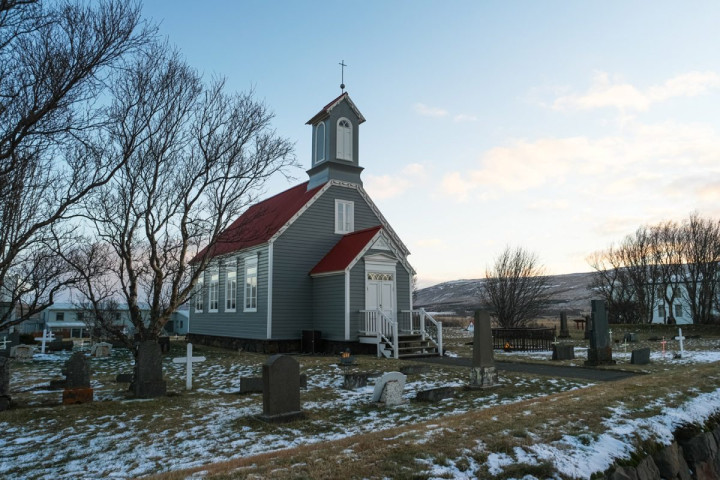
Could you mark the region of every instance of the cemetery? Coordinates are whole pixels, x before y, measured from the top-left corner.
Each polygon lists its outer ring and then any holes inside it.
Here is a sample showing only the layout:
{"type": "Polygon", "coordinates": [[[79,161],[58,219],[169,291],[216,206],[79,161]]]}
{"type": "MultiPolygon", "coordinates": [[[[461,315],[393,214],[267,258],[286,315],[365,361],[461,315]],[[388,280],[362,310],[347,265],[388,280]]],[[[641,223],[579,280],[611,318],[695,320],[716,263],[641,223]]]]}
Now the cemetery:
{"type": "MultiPolygon", "coordinates": [[[[543,479],[544,472],[561,472],[564,478],[583,478],[589,463],[597,473],[609,469],[617,459],[629,457],[635,436],[628,433],[627,422],[660,438],[678,426],[661,419],[670,410],[674,418],[704,422],[707,418],[691,417],[720,404],[713,386],[720,378],[715,362],[720,361],[720,336],[705,326],[684,326],[681,334],[672,326],[607,326],[613,362],[596,368],[638,373],[631,379],[611,382],[524,373],[502,368],[507,364],[564,365],[585,371],[591,347],[582,330],[570,328],[568,337],[555,340],[549,350],[509,351],[491,348],[489,317],[479,317],[479,328],[446,327],[446,359],[468,359],[467,366],[381,359],[373,355],[267,355],[233,351],[173,341],[164,355],[156,348],[144,347],[163,367],[163,378],[140,379],[151,391],[164,390],[165,395],[146,399],[134,394],[140,381],[127,375],[134,362],[130,350],[101,346],[42,354],[38,348],[30,358],[0,358],[0,397],[10,408],[0,413],[1,445],[5,460],[0,463],[0,477],[14,479],[48,476],[54,478],[133,478],[155,475],[159,478],[184,478],[196,471],[237,472],[238,479],[249,473],[291,479],[300,472],[313,477],[333,477],[339,468],[350,476],[366,461],[375,465],[372,476],[398,477],[413,472],[453,478],[474,471],[490,476],[526,472],[543,479]],[[553,360],[553,347],[564,346],[562,359],[553,360]]],[[[557,328],[557,318],[542,327],[557,328]]]]}

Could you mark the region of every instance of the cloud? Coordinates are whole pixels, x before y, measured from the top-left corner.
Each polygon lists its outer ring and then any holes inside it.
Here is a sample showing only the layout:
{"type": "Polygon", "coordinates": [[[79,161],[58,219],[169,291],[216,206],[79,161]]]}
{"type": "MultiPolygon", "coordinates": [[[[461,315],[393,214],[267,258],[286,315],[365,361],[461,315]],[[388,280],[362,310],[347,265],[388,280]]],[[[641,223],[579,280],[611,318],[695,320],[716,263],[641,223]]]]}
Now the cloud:
{"type": "Polygon", "coordinates": [[[399,173],[391,175],[389,174],[377,176],[378,175],[367,175],[364,184],[367,191],[373,198],[382,199],[391,198],[401,195],[413,186],[423,181],[427,176],[425,168],[422,164],[414,163],[405,166],[399,173]]]}
{"type": "Polygon", "coordinates": [[[564,199],[539,199],[527,205],[530,210],[544,211],[548,211],[567,210],[570,205],[568,201],[564,199]]]}
{"type": "Polygon", "coordinates": [[[476,116],[472,115],[464,114],[459,114],[454,116],[453,120],[458,123],[469,122],[474,122],[478,120],[476,116]]]}
{"type": "Polygon", "coordinates": [[[445,117],[449,115],[448,111],[440,108],[428,106],[422,103],[416,103],[414,106],[415,111],[422,116],[435,117],[445,117]]]}
{"type": "Polygon", "coordinates": [[[558,97],[553,103],[553,108],[559,110],[588,110],[602,108],[614,108],[624,111],[628,110],[645,111],[649,109],[652,104],[662,102],[675,97],[694,97],[705,93],[711,90],[720,88],[720,74],[713,72],[690,72],[673,77],[666,81],[661,85],[652,86],[643,90],[616,77],[611,78],[609,74],[604,72],[600,72],[595,75],[592,86],[585,94],[572,94],[558,97]]]}

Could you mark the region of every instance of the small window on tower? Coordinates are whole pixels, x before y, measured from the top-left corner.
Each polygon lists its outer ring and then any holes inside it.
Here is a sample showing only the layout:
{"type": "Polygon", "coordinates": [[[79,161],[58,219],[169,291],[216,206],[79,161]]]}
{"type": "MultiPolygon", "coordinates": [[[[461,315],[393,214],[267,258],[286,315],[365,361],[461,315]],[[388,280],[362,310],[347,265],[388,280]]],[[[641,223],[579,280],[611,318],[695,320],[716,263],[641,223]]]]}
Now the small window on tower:
{"type": "Polygon", "coordinates": [[[315,163],[321,162],[325,160],[325,125],[323,121],[317,125],[316,129],[315,148],[315,163]]]}
{"type": "Polygon", "coordinates": [[[340,159],[352,161],[353,160],[352,151],[352,124],[345,118],[338,119],[337,128],[337,158],[340,159]]]}

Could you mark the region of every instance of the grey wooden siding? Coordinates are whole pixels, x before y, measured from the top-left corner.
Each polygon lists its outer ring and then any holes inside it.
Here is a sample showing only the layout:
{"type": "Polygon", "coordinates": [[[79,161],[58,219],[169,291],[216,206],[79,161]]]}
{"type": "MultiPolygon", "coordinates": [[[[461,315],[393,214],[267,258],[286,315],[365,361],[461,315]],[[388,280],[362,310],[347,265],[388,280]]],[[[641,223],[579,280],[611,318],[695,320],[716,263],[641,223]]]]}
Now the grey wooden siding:
{"type": "Polygon", "coordinates": [[[363,261],[358,261],[350,271],[350,328],[351,340],[357,340],[359,329],[364,328],[364,315],[360,311],[366,309],[365,298],[365,266],[363,261]]]}
{"type": "Polygon", "coordinates": [[[336,275],[317,277],[313,278],[313,302],[314,306],[313,325],[313,329],[321,331],[323,338],[331,340],[345,340],[345,323],[344,319],[345,305],[344,293],[345,291],[345,274],[338,274],[336,275]]]}
{"type": "Polygon", "coordinates": [[[191,302],[190,315],[190,333],[219,336],[254,339],[267,339],[267,306],[268,254],[266,244],[239,252],[233,256],[237,259],[237,304],[236,312],[225,312],[227,262],[221,262],[219,269],[219,307],[218,312],[208,312],[208,289],[210,282],[210,275],[214,269],[214,264],[205,272],[204,285],[204,310],[201,314],[194,311],[194,302],[191,302]],[[257,312],[244,312],[245,257],[254,257],[258,258],[258,299],[257,312]],[[256,256],[259,251],[261,256],[256,256]]]}
{"type": "Polygon", "coordinates": [[[410,309],[410,276],[404,266],[400,262],[396,266],[396,293],[397,297],[396,301],[398,312],[410,309]]]}
{"type": "Polygon", "coordinates": [[[343,236],[335,233],[335,199],[349,200],[354,202],[354,226],[356,231],[375,226],[381,223],[355,188],[332,186],[277,239],[274,246],[273,309],[272,339],[287,339],[300,338],[301,331],[314,329],[312,281],[308,273],[329,251],[343,236]]]}

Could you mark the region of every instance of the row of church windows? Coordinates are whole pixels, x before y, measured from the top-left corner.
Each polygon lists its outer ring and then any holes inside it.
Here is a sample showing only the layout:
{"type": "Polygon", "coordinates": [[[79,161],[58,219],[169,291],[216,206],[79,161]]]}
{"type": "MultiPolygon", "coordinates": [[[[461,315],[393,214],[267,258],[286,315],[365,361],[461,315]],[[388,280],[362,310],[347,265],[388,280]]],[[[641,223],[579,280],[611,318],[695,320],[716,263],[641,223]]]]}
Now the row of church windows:
{"type": "MultiPolygon", "coordinates": [[[[337,159],[352,161],[353,159],[352,124],[347,118],[341,118],[337,121],[336,154],[337,159]]],[[[322,122],[317,125],[315,143],[315,164],[326,160],[325,144],[326,130],[325,123],[322,122]]]]}
{"type": "MultiPolygon", "coordinates": [[[[257,282],[258,276],[257,257],[249,257],[245,259],[244,276],[243,301],[243,312],[257,312],[257,299],[258,295],[257,282]]],[[[237,312],[237,272],[229,269],[226,273],[225,288],[225,299],[224,312],[237,312]]],[[[210,279],[207,291],[208,303],[207,305],[209,314],[219,312],[219,291],[220,287],[219,276],[219,272],[213,272],[209,274],[210,279]]],[[[203,312],[205,308],[204,288],[204,281],[201,277],[198,282],[196,289],[194,303],[194,310],[199,313],[203,312]]]]}
{"type": "MultiPolygon", "coordinates": [[[[675,317],[682,317],[683,315],[683,310],[682,305],[678,304],[674,304],[675,310],[675,317]]],[[[658,308],[658,315],[661,319],[666,317],[666,310],[665,305],[659,305],[658,308]]]]}

